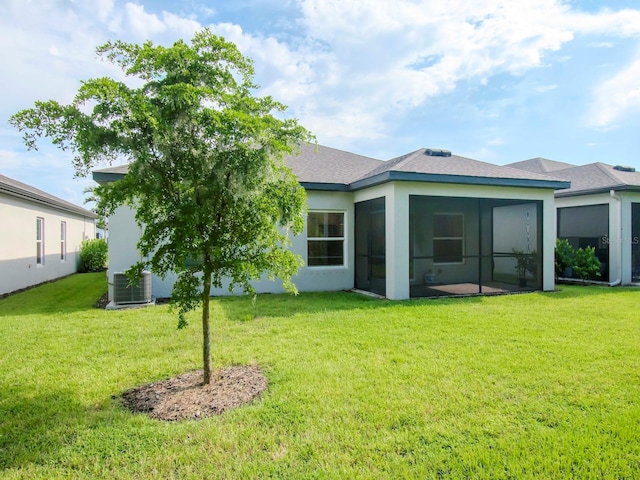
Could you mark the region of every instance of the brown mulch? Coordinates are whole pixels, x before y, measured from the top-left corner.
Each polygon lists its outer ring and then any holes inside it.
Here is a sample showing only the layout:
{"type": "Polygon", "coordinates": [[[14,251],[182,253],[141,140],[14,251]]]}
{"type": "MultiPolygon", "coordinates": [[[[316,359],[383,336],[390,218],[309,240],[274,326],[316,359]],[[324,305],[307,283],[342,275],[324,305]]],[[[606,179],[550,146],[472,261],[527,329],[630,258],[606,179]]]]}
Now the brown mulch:
{"type": "Polygon", "coordinates": [[[98,308],[105,309],[108,304],[109,304],[108,294],[106,291],[98,300],[95,305],[95,308],[98,308]]]}
{"type": "Polygon", "coordinates": [[[122,396],[123,405],[134,412],[145,413],[153,418],[166,421],[172,421],[188,419],[200,419],[213,415],[219,415],[225,411],[250,402],[260,395],[268,386],[267,380],[259,367],[255,365],[230,366],[211,373],[213,374],[209,385],[203,385],[203,370],[187,372],[173,378],[145,385],[126,391],[122,396]]]}

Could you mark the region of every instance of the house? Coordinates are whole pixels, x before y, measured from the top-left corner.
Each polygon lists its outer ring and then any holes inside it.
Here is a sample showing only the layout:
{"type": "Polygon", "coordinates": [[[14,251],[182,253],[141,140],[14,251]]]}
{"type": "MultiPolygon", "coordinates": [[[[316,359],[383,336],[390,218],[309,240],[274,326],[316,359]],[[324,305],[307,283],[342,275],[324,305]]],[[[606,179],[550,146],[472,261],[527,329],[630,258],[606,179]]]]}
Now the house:
{"type": "Polygon", "coordinates": [[[531,172],[546,174],[571,182],[571,188],[557,191],[555,195],[556,199],[558,238],[568,240],[574,248],[592,246],[601,263],[601,275],[599,279],[614,285],[640,283],[640,172],[636,172],[634,168],[620,165],[615,166],[599,162],[578,166],[540,158],[535,158],[514,163],[509,166],[531,172]]]}
{"type": "MultiPolygon", "coordinates": [[[[303,257],[305,265],[294,279],[299,291],[332,291],[356,289],[381,295],[390,299],[461,294],[481,294],[528,290],[552,290],[554,286],[554,190],[569,187],[569,183],[548,176],[490,164],[454,155],[445,150],[421,149],[388,161],[383,161],[323,146],[305,145],[299,155],[288,157],[286,161],[306,191],[309,210],[305,233],[292,239],[292,250],[303,257]]],[[[125,270],[140,259],[135,246],[141,233],[134,220],[134,211],[121,206],[110,219],[109,270],[110,296],[113,292],[114,274],[125,270]]],[[[126,175],[127,167],[121,166],[94,171],[94,179],[99,183],[116,181],[126,175]]],[[[161,279],[152,277],[152,290],[156,297],[169,297],[174,278],[161,279]]],[[[281,292],[280,282],[261,280],[255,284],[258,292],[281,292]]],[[[227,289],[219,289],[214,295],[228,294],[227,289]]]]}
{"type": "Polygon", "coordinates": [[[95,238],[95,221],[97,217],[94,213],[35,188],[0,174],[0,219],[2,220],[4,233],[0,239],[0,295],[8,293],[71,274],[77,271],[80,247],[82,240],[95,238]]]}

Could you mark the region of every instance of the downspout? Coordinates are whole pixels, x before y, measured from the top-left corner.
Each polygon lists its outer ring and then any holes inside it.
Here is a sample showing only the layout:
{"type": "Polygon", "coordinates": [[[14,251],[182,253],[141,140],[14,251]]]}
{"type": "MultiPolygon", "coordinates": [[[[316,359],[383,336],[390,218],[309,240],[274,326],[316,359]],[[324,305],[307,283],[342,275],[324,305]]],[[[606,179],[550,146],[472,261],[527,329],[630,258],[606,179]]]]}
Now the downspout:
{"type": "MultiPolygon", "coordinates": [[[[617,286],[621,284],[622,266],[623,268],[622,261],[622,245],[620,245],[619,252],[620,256],[619,271],[619,275],[616,280],[609,283],[609,286],[614,287],[612,286],[617,286]]],[[[610,196],[618,202],[618,207],[617,211],[620,212],[618,219],[621,223],[622,217],[621,219],[621,198],[615,195],[615,189],[610,189],[610,196]]],[[[618,226],[621,228],[621,225],[618,226]]]]}

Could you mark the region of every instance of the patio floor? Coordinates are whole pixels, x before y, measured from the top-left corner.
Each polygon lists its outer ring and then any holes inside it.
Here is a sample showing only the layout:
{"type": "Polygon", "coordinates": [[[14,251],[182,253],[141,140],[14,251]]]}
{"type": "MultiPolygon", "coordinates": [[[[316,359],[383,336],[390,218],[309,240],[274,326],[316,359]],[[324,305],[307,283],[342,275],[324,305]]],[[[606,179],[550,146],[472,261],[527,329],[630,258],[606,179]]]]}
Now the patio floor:
{"type": "Polygon", "coordinates": [[[419,297],[456,296],[487,294],[501,294],[513,292],[519,292],[532,291],[536,288],[526,286],[522,287],[517,285],[498,282],[487,282],[482,284],[482,288],[480,292],[480,285],[476,283],[464,283],[441,285],[415,285],[410,287],[410,294],[412,298],[419,297]]]}

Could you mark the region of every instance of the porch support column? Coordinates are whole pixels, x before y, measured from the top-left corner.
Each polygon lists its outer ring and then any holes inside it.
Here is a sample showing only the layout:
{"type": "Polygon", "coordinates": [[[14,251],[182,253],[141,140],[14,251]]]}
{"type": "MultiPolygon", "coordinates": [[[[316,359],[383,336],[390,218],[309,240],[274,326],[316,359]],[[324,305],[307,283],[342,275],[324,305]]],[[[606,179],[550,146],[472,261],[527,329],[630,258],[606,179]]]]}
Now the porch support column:
{"type": "Polygon", "coordinates": [[[545,291],[551,291],[555,289],[555,255],[556,233],[557,228],[555,202],[553,195],[546,195],[542,203],[543,227],[543,255],[542,259],[543,263],[543,276],[542,289],[545,291]]]}
{"type": "Polygon", "coordinates": [[[624,193],[620,193],[620,230],[622,237],[620,257],[620,276],[622,279],[622,285],[630,285],[632,278],[631,271],[633,260],[633,256],[631,253],[631,246],[633,242],[632,216],[631,203],[624,193]]]}
{"type": "Polygon", "coordinates": [[[627,285],[631,283],[632,279],[631,267],[632,263],[631,245],[632,243],[632,215],[631,202],[626,198],[624,192],[615,192],[615,196],[620,200],[615,200],[610,211],[610,230],[617,228],[617,238],[613,239],[613,235],[610,232],[610,238],[614,240],[610,246],[610,265],[612,262],[617,265],[617,273],[614,279],[614,275],[610,274],[610,283],[619,278],[622,285],[627,285]]]}
{"type": "Polygon", "coordinates": [[[392,192],[386,196],[386,297],[395,300],[410,299],[409,276],[409,197],[408,193],[401,184],[395,183],[392,192]]]}

